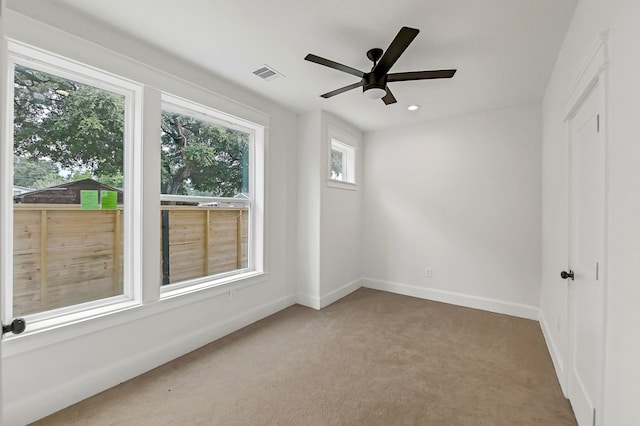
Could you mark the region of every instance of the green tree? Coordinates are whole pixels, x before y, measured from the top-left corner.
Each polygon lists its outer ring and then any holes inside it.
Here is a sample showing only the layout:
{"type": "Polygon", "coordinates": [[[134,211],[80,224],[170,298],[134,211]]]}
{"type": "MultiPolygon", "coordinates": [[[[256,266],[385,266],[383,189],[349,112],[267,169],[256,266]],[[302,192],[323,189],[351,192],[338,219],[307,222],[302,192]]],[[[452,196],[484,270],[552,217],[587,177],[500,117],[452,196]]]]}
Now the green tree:
{"type": "MultiPolygon", "coordinates": [[[[123,179],[125,98],[120,95],[20,65],[16,65],[14,85],[15,92],[14,101],[14,151],[16,156],[47,160],[76,177],[90,177],[115,187],[122,187],[123,179]]],[[[231,196],[248,191],[248,134],[178,114],[163,112],[161,144],[162,148],[162,192],[168,194],[231,196]]]]}
{"type": "Polygon", "coordinates": [[[32,189],[41,189],[59,185],[69,182],[64,177],[57,174],[51,174],[44,177],[33,183],[32,189]]]}
{"type": "Polygon", "coordinates": [[[161,166],[162,178],[162,193],[169,194],[198,195],[202,194],[225,197],[229,197],[248,190],[247,169],[249,134],[220,126],[177,113],[162,112],[162,162],[161,166]]]}
{"type": "Polygon", "coordinates": [[[70,180],[73,181],[78,181],[87,179],[91,179],[93,177],[91,173],[87,171],[75,171],[71,176],[70,180]]]}
{"type": "Polygon", "coordinates": [[[120,95],[16,64],[14,84],[14,151],[16,155],[49,159],[64,169],[74,170],[78,169],[87,170],[93,174],[112,174],[122,171],[123,159],[124,117],[124,97],[120,95]]]}
{"type": "Polygon", "coordinates": [[[339,151],[333,150],[332,149],[331,156],[331,169],[332,175],[337,177],[343,173],[343,153],[339,151]]]}
{"type": "Polygon", "coordinates": [[[50,161],[33,158],[28,158],[15,156],[13,161],[14,175],[14,185],[35,189],[34,183],[48,178],[53,175],[58,175],[58,169],[55,164],[50,161]]]}
{"type": "Polygon", "coordinates": [[[103,184],[111,186],[115,188],[124,188],[124,178],[122,172],[118,172],[110,175],[101,175],[97,177],[97,180],[103,184]]]}

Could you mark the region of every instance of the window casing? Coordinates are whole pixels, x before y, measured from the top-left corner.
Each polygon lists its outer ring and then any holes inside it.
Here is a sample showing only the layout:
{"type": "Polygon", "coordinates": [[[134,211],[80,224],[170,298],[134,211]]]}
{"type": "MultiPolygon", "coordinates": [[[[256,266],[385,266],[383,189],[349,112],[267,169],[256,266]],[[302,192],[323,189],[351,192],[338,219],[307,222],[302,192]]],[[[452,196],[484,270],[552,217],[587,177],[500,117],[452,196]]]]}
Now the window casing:
{"type": "Polygon", "coordinates": [[[162,105],[161,201],[162,229],[161,242],[162,292],[168,294],[204,283],[215,283],[239,276],[262,271],[261,251],[258,247],[256,234],[261,234],[261,221],[256,212],[261,204],[262,180],[257,171],[262,170],[263,156],[262,152],[263,134],[261,127],[248,123],[205,106],[169,95],[164,93],[162,105]],[[181,145],[182,153],[178,152],[177,145],[181,145]],[[186,268],[184,259],[190,259],[186,268]],[[188,159],[187,150],[192,153],[188,159]]]}
{"type": "Polygon", "coordinates": [[[6,145],[2,147],[5,171],[4,180],[10,182],[23,176],[22,169],[13,168],[21,162],[52,166],[57,170],[46,179],[31,183],[32,189],[40,189],[11,199],[3,193],[4,205],[13,207],[3,214],[2,234],[11,237],[3,238],[3,253],[13,259],[4,259],[3,295],[3,316],[5,321],[16,315],[23,315],[30,323],[84,311],[137,302],[138,294],[131,284],[136,273],[134,249],[140,246],[140,239],[133,230],[133,215],[136,210],[134,176],[129,176],[134,157],[134,109],[139,95],[137,87],[128,81],[36,49],[12,42],[9,47],[6,145]],[[108,159],[107,155],[119,158],[112,166],[119,169],[120,179],[127,177],[120,190],[99,183],[96,174],[99,167],[91,170],[89,163],[81,158],[94,151],[94,166],[108,159]],[[92,120],[100,107],[115,109],[111,114],[118,123],[116,131],[101,132],[92,120]],[[83,137],[103,141],[89,147],[83,137]],[[101,195],[106,195],[104,202],[113,201],[101,209],[101,195]],[[81,114],[75,114],[79,108],[85,108],[81,114]],[[96,178],[84,182],[80,178],[96,178]],[[78,182],[72,182],[74,173],[78,182]]]}
{"type": "Polygon", "coordinates": [[[329,186],[347,189],[356,189],[356,152],[355,141],[349,136],[329,127],[329,145],[327,164],[328,182],[329,186]]]}
{"type": "MultiPolygon", "coordinates": [[[[13,66],[19,64],[123,96],[124,101],[123,124],[123,141],[122,198],[121,225],[122,290],[113,296],[89,298],[88,301],[26,314],[27,332],[44,329],[138,306],[165,298],[221,286],[257,282],[253,278],[263,273],[264,185],[264,127],[242,119],[169,95],[162,95],[162,106],[158,103],[143,104],[145,86],[17,42],[9,42],[9,76],[7,86],[6,132],[5,145],[1,147],[0,195],[3,206],[13,206],[13,114],[13,66]],[[241,198],[219,197],[212,194],[165,194],[160,197],[162,201],[178,203],[186,201],[199,204],[218,203],[202,209],[223,211],[219,204],[233,201],[235,210],[244,209],[246,226],[242,231],[246,238],[243,263],[234,269],[222,272],[212,271],[167,285],[157,284],[162,288],[154,291],[145,282],[145,276],[156,276],[148,270],[162,269],[162,259],[159,255],[157,269],[149,267],[148,261],[143,265],[142,247],[157,247],[160,230],[143,226],[143,200],[148,200],[153,181],[157,181],[156,192],[161,183],[161,176],[149,175],[142,176],[143,165],[148,154],[148,142],[143,143],[141,117],[151,111],[160,111],[162,107],[188,114],[247,134],[250,138],[246,176],[250,191],[241,198]]],[[[5,208],[0,217],[0,233],[3,237],[0,258],[2,281],[2,319],[5,324],[14,318],[13,298],[14,262],[14,211],[5,208]]],[[[160,216],[162,207],[145,205],[144,210],[146,216],[154,207],[160,216]]],[[[189,89],[188,94],[203,93],[189,89]]]]}

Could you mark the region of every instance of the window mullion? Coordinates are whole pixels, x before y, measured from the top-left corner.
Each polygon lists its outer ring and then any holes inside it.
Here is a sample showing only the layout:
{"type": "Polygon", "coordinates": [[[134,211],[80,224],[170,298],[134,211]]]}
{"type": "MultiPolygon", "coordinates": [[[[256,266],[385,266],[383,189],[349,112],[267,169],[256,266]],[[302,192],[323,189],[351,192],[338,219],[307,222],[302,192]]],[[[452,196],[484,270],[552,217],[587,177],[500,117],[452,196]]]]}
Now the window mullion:
{"type": "Polygon", "coordinates": [[[142,223],[142,283],[136,283],[137,286],[142,286],[142,303],[151,303],[160,299],[160,288],[157,283],[161,282],[160,269],[160,260],[158,246],[158,233],[161,228],[159,207],[161,203],[158,189],[161,185],[160,179],[161,173],[161,148],[158,130],[161,126],[161,91],[148,87],[144,87],[142,103],[143,107],[143,123],[141,139],[142,143],[141,164],[141,169],[144,173],[144,178],[141,183],[142,193],[141,217],[145,217],[142,223]]]}

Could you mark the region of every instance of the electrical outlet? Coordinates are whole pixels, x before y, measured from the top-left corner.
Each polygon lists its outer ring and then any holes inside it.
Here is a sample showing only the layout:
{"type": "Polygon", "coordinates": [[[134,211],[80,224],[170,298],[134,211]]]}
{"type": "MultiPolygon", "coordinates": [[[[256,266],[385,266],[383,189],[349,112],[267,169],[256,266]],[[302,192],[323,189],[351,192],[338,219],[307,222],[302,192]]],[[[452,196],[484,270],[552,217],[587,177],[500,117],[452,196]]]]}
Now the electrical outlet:
{"type": "Polygon", "coordinates": [[[237,290],[235,289],[229,291],[229,300],[234,301],[236,297],[236,294],[237,290]]]}
{"type": "Polygon", "coordinates": [[[426,269],[426,277],[430,277],[428,278],[432,277],[432,270],[433,269],[430,268],[426,269]]]}

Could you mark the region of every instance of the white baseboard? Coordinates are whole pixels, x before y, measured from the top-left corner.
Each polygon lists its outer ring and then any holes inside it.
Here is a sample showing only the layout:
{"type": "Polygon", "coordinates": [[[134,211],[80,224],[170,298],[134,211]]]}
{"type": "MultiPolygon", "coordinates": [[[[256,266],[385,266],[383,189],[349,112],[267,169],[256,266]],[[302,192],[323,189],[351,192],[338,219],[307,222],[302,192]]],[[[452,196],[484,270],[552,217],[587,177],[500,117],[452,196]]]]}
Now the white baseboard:
{"type": "Polygon", "coordinates": [[[320,298],[320,307],[324,308],[362,287],[362,279],[360,278],[344,285],[328,294],[320,298]]]}
{"type": "Polygon", "coordinates": [[[313,309],[320,310],[321,306],[321,302],[319,297],[303,294],[296,294],[296,303],[300,305],[308,307],[313,309]]]}
{"type": "Polygon", "coordinates": [[[81,376],[74,377],[56,386],[34,391],[29,397],[4,406],[3,425],[24,425],[39,419],[146,372],[253,323],[295,304],[295,296],[288,296],[265,304],[221,322],[180,335],[168,341],[160,343],[147,351],[138,353],[81,376]]]}
{"type": "Polygon", "coordinates": [[[301,305],[309,307],[318,310],[326,307],[362,287],[362,279],[360,278],[346,284],[326,295],[321,297],[303,294],[298,294],[296,297],[296,302],[301,305]]]}
{"type": "Polygon", "coordinates": [[[568,397],[566,382],[566,377],[563,359],[559,352],[550,332],[548,324],[542,310],[540,310],[539,321],[544,338],[553,363],[556,374],[565,398],[568,397]]]}
{"type": "Polygon", "coordinates": [[[440,302],[483,310],[537,321],[539,318],[539,308],[534,306],[463,294],[436,289],[421,287],[405,284],[368,278],[362,278],[362,287],[395,293],[440,302]]]}

